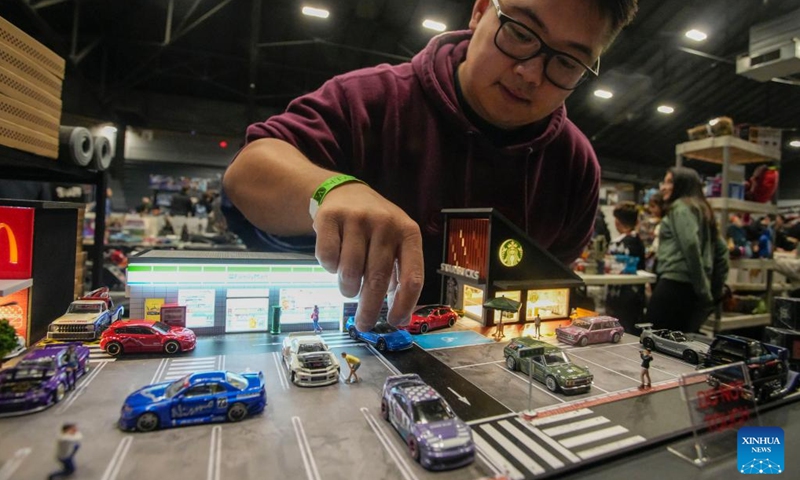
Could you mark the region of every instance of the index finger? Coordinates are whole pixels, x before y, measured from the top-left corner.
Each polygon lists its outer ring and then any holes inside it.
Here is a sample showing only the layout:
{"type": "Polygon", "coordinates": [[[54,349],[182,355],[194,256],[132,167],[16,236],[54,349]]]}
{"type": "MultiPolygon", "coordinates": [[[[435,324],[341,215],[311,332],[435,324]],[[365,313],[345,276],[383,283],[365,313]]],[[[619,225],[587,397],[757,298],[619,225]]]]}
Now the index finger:
{"type": "Polygon", "coordinates": [[[410,316],[418,301],[424,284],[424,261],[421,235],[418,230],[403,239],[398,253],[397,266],[397,279],[398,283],[388,315],[388,320],[391,325],[399,325],[405,323],[410,316]]]}

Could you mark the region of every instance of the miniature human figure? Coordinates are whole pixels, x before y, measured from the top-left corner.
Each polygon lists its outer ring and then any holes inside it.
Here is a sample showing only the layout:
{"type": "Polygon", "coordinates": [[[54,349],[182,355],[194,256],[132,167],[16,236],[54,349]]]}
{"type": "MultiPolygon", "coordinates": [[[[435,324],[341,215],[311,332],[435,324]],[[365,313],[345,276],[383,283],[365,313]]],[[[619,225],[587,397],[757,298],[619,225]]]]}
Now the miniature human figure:
{"type": "Polygon", "coordinates": [[[317,305],[314,305],[313,310],[311,316],[312,321],[315,334],[316,333],[321,333],[322,329],[319,324],[319,309],[317,305]]]}
{"type": "Polygon", "coordinates": [[[71,344],[68,348],[65,354],[64,359],[66,370],[66,374],[69,390],[73,390],[75,388],[77,371],[79,364],[77,352],[74,344],[71,344]]]}
{"type": "Polygon", "coordinates": [[[78,430],[77,425],[68,423],[62,425],[61,432],[58,438],[57,443],[56,458],[62,465],[62,469],[58,471],[54,472],[49,475],[49,480],[71,476],[75,472],[74,457],[81,445],[82,435],[78,430]]]}
{"type": "Polygon", "coordinates": [[[537,310],[534,321],[536,338],[538,339],[540,338],[540,334],[541,318],[537,310]]]}
{"type": "Polygon", "coordinates": [[[440,295],[437,271],[442,254],[441,208],[494,207],[566,265],[577,258],[590,238],[599,201],[600,167],[590,142],[567,117],[564,101],[585,80],[599,75],[599,58],[621,29],[634,18],[638,0],[515,0],[474,0],[468,30],[439,34],[407,64],[377,66],[337,76],[315,91],[292,101],[285,112],[248,127],[246,143],[226,172],[223,181],[229,226],[252,248],[314,251],[324,269],[338,274],[340,292],[347,297],[359,297],[356,319],[358,330],[367,331],[375,325],[385,297],[389,296],[389,324],[404,325],[418,303],[435,303],[440,295]],[[408,185],[437,186],[416,189],[408,185]],[[256,227],[271,235],[257,234],[256,227]]]}
{"type": "Polygon", "coordinates": [[[642,367],[640,376],[641,378],[641,384],[638,388],[642,390],[651,388],[651,381],[649,372],[650,364],[653,359],[650,349],[644,349],[639,352],[642,360],[641,367],[642,367]],[[648,380],[645,384],[645,377],[648,380]]]}
{"type": "Polygon", "coordinates": [[[356,372],[360,368],[361,362],[359,358],[352,355],[347,354],[346,352],[342,352],[342,358],[344,358],[350,370],[350,373],[348,377],[345,381],[345,383],[352,383],[351,378],[355,377],[355,383],[360,382],[360,380],[356,372]]]}

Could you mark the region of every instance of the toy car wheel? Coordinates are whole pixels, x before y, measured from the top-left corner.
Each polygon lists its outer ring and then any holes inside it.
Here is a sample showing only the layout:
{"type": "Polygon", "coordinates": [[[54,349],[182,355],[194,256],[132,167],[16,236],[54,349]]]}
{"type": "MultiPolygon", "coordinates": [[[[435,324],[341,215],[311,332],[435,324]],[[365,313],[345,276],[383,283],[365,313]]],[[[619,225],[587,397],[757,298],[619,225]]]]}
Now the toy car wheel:
{"type": "Polygon", "coordinates": [[[389,408],[387,403],[385,399],[381,401],[381,415],[384,420],[389,421],[389,408]]]}
{"type": "Polygon", "coordinates": [[[545,384],[548,389],[552,392],[556,392],[558,390],[558,386],[557,382],[554,377],[550,376],[548,376],[545,381],[545,384]]]}
{"type": "Polygon", "coordinates": [[[57,387],[53,394],[53,403],[57,403],[61,401],[65,397],[66,393],[66,386],[62,383],[58,383],[57,387]]]}
{"type": "Polygon", "coordinates": [[[144,432],[149,432],[154,430],[158,428],[158,423],[159,423],[157,415],[151,412],[147,412],[138,417],[136,422],[136,426],[137,430],[144,432]]]}
{"type": "Polygon", "coordinates": [[[409,436],[408,445],[409,451],[411,456],[414,461],[419,461],[420,455],[419,447],[418,443],[415,438],[409,436]]]}
{"type": "Polygon", "coordinates": [[[509,356],[507,357],[506,358],[506,365],[508,369],[512,371],[516,370],[516,362],[514,358],[510,356],[509,356]]]}
{"type": "Polygon", "coordinates": [[[424,334],[425,333],[429,330],[428,324],[426,323],[422,323],[420,326],[420,333],[424,334]]]}
{"type": "Polygon", "coordinates": [[[379,339],[377,343],[376,344],[376,348],[380,351],[386,351],[387,347],[386,342],[384,339],[379,339]]]}
{"type": "Polygon", "coordinates": [[[696,352],[692,350],[685,350],[682,355],[683,360],[688,363],[695,365],[697,364],[699,360],[696,352]]]}
{"type": "Polygon", "coordinates": [[[164,349],[167,354],[174,354],[180,351],[180,346],[177,342],[173,341],[170,341],[165,344],[164,349]]]}
{"type": "Polygon", "coordinates": [[[582,347],[586,346],[588,343],[588,337],[584,336],[578,340],[577,344],[582,347]]]}
{"type": "Polygon", "coordinates": [[[240,421],[246,417],[248,412],[246,405],[242,403],[234,403],[229,409],[227,415],[228,420],[232,422],[236,422],[240,421]]]}
{"type": "Polygon", "coordinates": [[[620,341],[621,337],[620,333],[615,333],[612,335],[611,342],[613,343],[617,343],[620,341]]]}
{"type": "Polygon", "coordinates": [[[356,340],[357,338],[357,331],[356,327],[353,326],[349,328],[348,332],[351,339],[356,340]]]}
{"type": "Polygon", "coordinates": [[[112,356],[113,357],[115,357],[121,354],[123,350],[123,348],[121,344],[117,342],[111,342],[106,345],[106,353],[112,356]]]}
{"type": "Polygon", "coordinates": [[[453,327],[454,326],[456,322],[456,318],[455,317],[451,317],[448,322],[448,326],[451,327],[453,327]]]}
{"type": "Polygon", "coordinates": [[[648,337],[644,339],[642,343],[644,347],[651,350],[651,351],[654,350],[655,344],[653,340],[653,339],[648,337]]]}

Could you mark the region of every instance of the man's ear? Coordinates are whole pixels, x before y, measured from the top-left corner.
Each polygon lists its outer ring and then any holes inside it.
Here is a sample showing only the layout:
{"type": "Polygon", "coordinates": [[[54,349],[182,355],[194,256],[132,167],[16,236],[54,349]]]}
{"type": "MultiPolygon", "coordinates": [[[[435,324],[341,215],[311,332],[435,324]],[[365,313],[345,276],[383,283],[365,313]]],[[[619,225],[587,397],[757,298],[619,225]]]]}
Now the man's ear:
{"type": "Polygon", "coordinates": [[[474,31],[477,27],[479,21],[484,15],[489,7],[489,0],[476,0],[473,9],[469,24],[469,29],[474,31]]]}

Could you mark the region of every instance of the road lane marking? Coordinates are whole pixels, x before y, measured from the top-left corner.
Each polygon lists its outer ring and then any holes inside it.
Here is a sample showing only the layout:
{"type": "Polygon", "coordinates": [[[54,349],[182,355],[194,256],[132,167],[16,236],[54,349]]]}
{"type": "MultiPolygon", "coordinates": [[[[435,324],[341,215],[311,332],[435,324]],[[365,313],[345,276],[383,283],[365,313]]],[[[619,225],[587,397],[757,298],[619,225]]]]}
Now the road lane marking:
{"type": "MultiPolygon", "coordinates": [[[[626,361],[635,363],[640,365],[640,361],[629,357],[614,353],[609,351],[608,353],[625,359],[626,361]]],[[[655,371],[658,371],[664,373],[673,377],[677,377],[680,375],[677,375],[671,372],[655,367],[651,365],[651,369],[655,371]]]]}
{"type": "Polygon", "coordinates": [[[361,411],[368,423],[370,427],[376,435],[397,466],[404,479],[409,480],[418,480],[413,471],[406,461],[405,455],[400,453],[384,431],[379,422],[366,407],[361,407],[361,411]]]}
{"type": "Polygon", "coordinates": [[[544,434],[541,430],[536,427],[532,426],[527,422],[518,418],[516,418],[517,423],[528,429],[534,435],[573,463],[579,462],[580,458],[555,440],[544,434]]]}
{"type": "Polygon", "coordinates": [[[576,353],[571,353],[570,355],[597,366],[601,368],[634,381],[638,384],[641,383],[640,379],[636,379],[606,367],[602,365],[575,354],[576,353]]]}
{"type": "Polygon", "coordinates": [[[56,412],[58,414],[63,414],[75,401],[87,388],[90,383],[96,378],[108,362],[104,362],[95,367],[83,381],[80,386],[77,386],[74,391],[70,394],[65,402],[61,404],[56,412]]]}
{"type": "Polygon", "coordinates": [[[486,362],[474,364],[459,366],[454,367],[450,367],[452,371],[453,370],[468,368],[469,368],[486,365],[505,363],[504,361],[494,361],[490,362],[486,362]]]}
{"type": "Polygon", "coordinates": [[[313,455],[311,448],[309,444],[301,421],[299,417],[296,416],[291,418],[300,450],[304,466],[305,466],[308,480],[320,480],[320,476],[313,455]]]}
{"type": "Polygon", "coordinates": [[[17,449],[11,459],[7,460],[0,470],[0,480],[10,480],[15,472],[23,462],[27,456],[31,453],[32,449],[28,447],[17,449]]]}
{"type": "Polygon", "coordinates": [[[570,419],[591,414],[594,412],[586,407],[581,409],[575,410],[542,418],[533,420],[529,422],[530,425],[536,427],[558,422],[563,420],[570,419]]]}
{"type": "Polygon", "coordinates": [[[646,439],[641,436],[637,435],[622,440],[602,445],[582,451],[576,452],[582,459],[586,459],[617,450],[633,445],[644,442],[646,439]]]}
{"type": "Polygon", "coordinates": [[[509,462],[498,452],[479,434],[472,436],[477,450],[485,457],[491,460],[491,462],[498,466],[500,470],[504,473],[506,477],[515,480],[524,480],[526,477],[509,462]]]}
{"type": "Polygon", "coordinates": [[[498,422],[498,425],[512,435],[517,441],[523,444],[531,451],[542,460],[549,464],[551,468],[558,469],[562,468],[566,465],[562,461],[541,446],[537,443],[518,427],[510,422],[509,420],[505,420],[498,422]]]}
{"type": "Polygon", "coordinates": [[[164,359],[166,360],[170,360],[172,365],[189,364],[197,364],[206,363],[216,365],[218,358],[216,355],[211,357],[188,358],[164,359]]]}
{"type": "Polygon", "coordinates": [[[226,357],[225,355],[221,355],[217,357],[219,361],[218,366],[219,364],[218,370],[224,371],[225,369],[226,361],[226,357]]]}
{"type": "Polygon", "coordinates": [[[284,390],[288,390],[289,388],[288,382],[285,375],[284,367],[283,362],[281,358],[281,354],[277,352],[273,352],[273,359],[276,366],[277,371],[277,375],[279,379],[279,383],[284,390]]]}
{"type": "Polygon", "coordinates": [[[221,426],[217,425],[212,428],[207,475],[207,480],[219,480],[220,478],[221,444],[222,437],[221,426]]]}
{"type": "Polygon", "coordinates": [[[116,449],[112,458],[100,480],[115,480],[120,472],[122,464],[130,448],[133,438],[130,434],[123,437],[116,449]]]}
{"type": "Polygon", "coordinates": [[[628,432],[628,429],[619,425],[618,425],[600,430],[563,439],[558,441],[565,447],[570,448],[576,447],[597,441],[603,440],[607,438],[623,434],[628,432]]]}
{"type": "Polygon", "coordinates": [[[373,355],[394,375],[400,375],[401,373],[397,368],[386,360],[380,352],[375,349],[372,345],[367,344],[367,349],[372,352],[373,355]]]}
{"type": "Polygon", "coordinates": [[[545,473],[545,469],[515,444],[491,425],[487,424],[480,427],[480,429],[484,432],[515,458],[517,460],[529,471],[535,475],[539,475],[545,473]]]}
{"type": "Polygon", "coordinates": [[[168,361],[168,359],[166,358],[162,358],[152,378],[150,383],[151,385],[157,383],[160,378],[162,371],[165,367],[168,361]]]}
{"type": "MultiPolygon", "coordinates": [[[[497,365],[496,366],[506,372],[511,374],[517,378],[524,381],[527,384],[531,383],[531,379],[529,377],[519,374],[515,371],[509,371],[505,366],[497,365]]],[[[562,403],[566,403],[566,401],[555,395],[548,390],[540,386],[533,382],[532,386],[538,390],[554,398],[562,403]]]]}
{"type": "Polygon", "coordinates": [[[608,418],[600,416],[602,417],[595,417],[588,419],[574,422],[556,427],[552,427],[547,429],[543,429],[542,432],[551,437],[565,434],[611,422],[608,418]]]}

